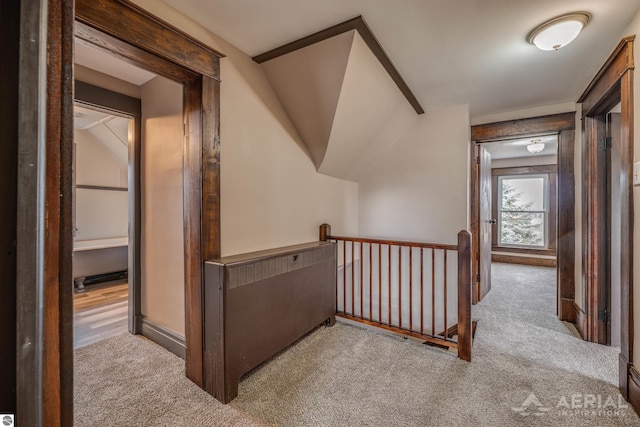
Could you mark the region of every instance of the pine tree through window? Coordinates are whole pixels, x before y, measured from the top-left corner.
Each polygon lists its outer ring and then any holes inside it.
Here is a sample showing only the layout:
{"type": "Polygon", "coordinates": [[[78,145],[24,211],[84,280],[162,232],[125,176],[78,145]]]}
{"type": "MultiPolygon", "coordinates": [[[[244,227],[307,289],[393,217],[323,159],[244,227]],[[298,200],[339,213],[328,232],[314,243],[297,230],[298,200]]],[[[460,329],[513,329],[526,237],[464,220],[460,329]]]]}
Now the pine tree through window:
{"type": "Polygon", "coordinates": [[[548,174],[538,175],[500,176],[498,183],[499,195],[498,214],[499,245],[506,246],[541,248],[547,248],[548,210],[548,174]]]}

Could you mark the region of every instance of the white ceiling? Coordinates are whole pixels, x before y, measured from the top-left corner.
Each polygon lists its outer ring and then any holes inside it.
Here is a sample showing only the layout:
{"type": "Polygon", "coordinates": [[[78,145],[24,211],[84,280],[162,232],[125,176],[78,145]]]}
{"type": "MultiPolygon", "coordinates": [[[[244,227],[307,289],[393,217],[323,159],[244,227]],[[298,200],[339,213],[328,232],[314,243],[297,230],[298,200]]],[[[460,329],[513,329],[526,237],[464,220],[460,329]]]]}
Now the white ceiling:
{"type": "Polygon", "coordinates": [[[558,143],[558,139],[557,135],[549,135],[547,136],[539,136],[532,138],[498,141],[487,143],[483,143],[482,146],[488,150],[491,155],[492,160],[513,158],[530,157],[552,155],[557,155],[558,143]],[[540,153],[531,153],[527,150],[526,146],[532,143],[533,140],[539,140],[546,145],[540,153]]]}
{"type": "Polygon", "coordinates": [[[76,105],[74,107],[74,129],[81,132],[86,132],[92,136],[94,140],[100,143],[116,157],[122,164],[127,164],[128,160],[129,123],[129,119],[117,116],[76,105]]]}
{"type": "Polygon", "coordinates": [[[623,36],[622,32],[628,25],[640,7],[639,0],[315,0],[162,0],[168,4],[253,56],[359,15],[363,16],[381,44],[425,109],[433,109],[469,103],[472,118],[485,115],[521,109],[576,101],[589,82],[623,36]],[[542,51],[527,43],[526,36],[537,25],[558,15],[579,10],[588,11],[594,17],[579,37],[571,44],[558,51],[542,51]]]}
{"type": "Polygon", "coordinates": [[[142,85],[156,76],[155,74],[142,69],[123,60],[115,56],[95,48],[79,39],[74,38],[74,62],[85,67],[92,69],[138,86],[142,85]]]}

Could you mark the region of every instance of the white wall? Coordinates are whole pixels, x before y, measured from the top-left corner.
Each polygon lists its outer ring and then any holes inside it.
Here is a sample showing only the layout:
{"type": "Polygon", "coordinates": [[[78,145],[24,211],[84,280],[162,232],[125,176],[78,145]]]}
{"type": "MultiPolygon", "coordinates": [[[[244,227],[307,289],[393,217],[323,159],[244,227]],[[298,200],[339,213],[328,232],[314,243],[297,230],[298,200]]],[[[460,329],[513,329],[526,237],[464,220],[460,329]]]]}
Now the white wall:
{"type": "Polygon", "coordinates": [[[222,255],[229,255],[318,240],[318,226],[324,222],[330,223],[336,233],[357,234],[358,187],[355,183],[318,174],[300,139],[272,89],[261,67],[246,54],[165,4],[154,0],[134,0],[138,5],[226,55],[221,61],[221,223],[222,255]]]}
{"type": "MultiPolygon", "coordinates": [[[[76,192],[75,207],[75,226],[76,230],[75,241],[81,241],[126,237],[128,233],[128,193],[124,191],[109,191],[78,188],[76,192]]],[[[78,129],[74,131],[74,142],[76,146],[76,184],[112,187],[127,187],[127,163],[117,158],[98,140],[88,131],[78,129]]]]}
{"type": "Polygon", "coordinates": [[[140,87],[130,83],[78,64],[74,64],[74,79],[129,96],[139,99],[141,95],[140,92],[140,87]]]}
{"type": "Polygon", "coordinates": [[[141,86],[142,114],[142,169],[141,173],[142,191],[141,298],[142,314],[151,320],[180,334],[184,334],[184,251],[183,228],[183,182],[182,85],[159,76],[141,86]]]}
{"type": "Polygon", "coordinates": [[[438,243],[457,244],[457,232],[468,227],[469,146],[470,132],[468,105],[439,110],[431,110],[420,116],[414,125],[405,130],[398,140],[359,183],[359,228],[361,236],[402,239],[438,243]]]}

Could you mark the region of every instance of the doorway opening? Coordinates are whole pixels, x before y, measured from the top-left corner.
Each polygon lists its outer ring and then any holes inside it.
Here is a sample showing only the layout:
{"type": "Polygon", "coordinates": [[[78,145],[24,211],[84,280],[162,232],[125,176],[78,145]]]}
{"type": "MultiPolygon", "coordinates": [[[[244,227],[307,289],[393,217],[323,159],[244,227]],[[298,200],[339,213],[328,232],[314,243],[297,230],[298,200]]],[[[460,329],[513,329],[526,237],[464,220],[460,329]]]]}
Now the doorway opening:
{"type": "Polygon", "coordinates": [[[75,156],[73,272],[74,282],[74,349],[123,333],[128,330],[129,310],[129,294],[135,299],[134,292],[129,292],[129,283],[133,291],[136,286],[135,267],[128,264],[136,258],[129,249],[137,250],[139,244],[135,239],[135,194],[129,183],[137,178],[128,176],[129,165],[136,161],[129,158],[129,145],[139,143],[128,139],[135,138],[135,119],[85,105],[77,100],[74,109],[74,148],[75,156]],[[135,274],[128,278],[129,271],[135,274]]]}
{"type": "Polygon", "coordinates": [[[560,320],[574,319],[575,219],[575,181],[574,176],[575,112],[554,115],[472,126],[471,199],[471,225],[473,244],[474,303],[483,299],[491,289],[491,259],[506,261],[556,267],[556,312],[560,320]],[[495,158],[493,162],[490,150],[495,158]]]}

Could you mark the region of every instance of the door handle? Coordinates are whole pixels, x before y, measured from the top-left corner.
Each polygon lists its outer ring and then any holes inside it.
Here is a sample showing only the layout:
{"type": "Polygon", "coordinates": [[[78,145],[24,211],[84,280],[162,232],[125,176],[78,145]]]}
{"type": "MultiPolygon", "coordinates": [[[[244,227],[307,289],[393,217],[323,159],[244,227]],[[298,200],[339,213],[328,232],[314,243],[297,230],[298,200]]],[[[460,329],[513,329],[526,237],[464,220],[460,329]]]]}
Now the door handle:
{"type": "Polygon", "coordinates": [[[496,224],[497,222],[497,220],[495,219],[491,219],[487,221],[491,224],[496,224]]]}

